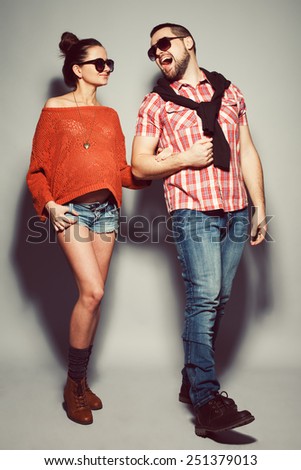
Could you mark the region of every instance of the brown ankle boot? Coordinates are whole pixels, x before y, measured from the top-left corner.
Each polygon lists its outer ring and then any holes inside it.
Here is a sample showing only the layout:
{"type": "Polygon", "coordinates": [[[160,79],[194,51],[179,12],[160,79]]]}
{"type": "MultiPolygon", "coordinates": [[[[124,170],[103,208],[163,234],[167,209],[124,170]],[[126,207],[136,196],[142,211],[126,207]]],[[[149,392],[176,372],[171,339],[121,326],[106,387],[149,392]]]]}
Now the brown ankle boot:
{"type": "Polygon", "coordinates": [[[69,418],[79,424],[90,424],[93,422],[93,418],[91,410],[87,402],[85,391],[85,379],[78,383],[74,381],[68,376],[66,384],[64,390],[65,409],[69,418]]]}
{"type": "Polygon", "coordinates": [[[85,393],[88,405],[89,406],[91,410],[98,410],[102,409],[103,405],[101,400],[97,395],[92,392],[87,383],[87,380],[85,380],[85,393]]]}

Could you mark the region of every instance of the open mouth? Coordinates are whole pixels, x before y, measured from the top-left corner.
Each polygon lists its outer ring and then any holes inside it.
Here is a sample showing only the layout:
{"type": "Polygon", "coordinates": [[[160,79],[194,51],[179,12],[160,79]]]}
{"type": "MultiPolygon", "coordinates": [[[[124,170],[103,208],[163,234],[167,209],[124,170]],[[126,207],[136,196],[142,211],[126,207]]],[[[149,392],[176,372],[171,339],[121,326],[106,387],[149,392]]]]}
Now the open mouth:
{"type": "Polygon", "coordinates": [[[160,58],[160,63],[162,66],[169,65],[171,64],[173,59],[171,58],[173,57],[168,56],[164,56],[166,57],[160,58]]]}

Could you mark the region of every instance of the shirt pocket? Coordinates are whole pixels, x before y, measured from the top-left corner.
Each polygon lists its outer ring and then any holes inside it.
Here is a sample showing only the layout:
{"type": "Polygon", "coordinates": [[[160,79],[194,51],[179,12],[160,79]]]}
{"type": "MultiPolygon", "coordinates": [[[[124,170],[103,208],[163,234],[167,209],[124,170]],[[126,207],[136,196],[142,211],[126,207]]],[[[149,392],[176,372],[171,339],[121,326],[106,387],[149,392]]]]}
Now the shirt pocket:
{"type": "Polygon", "coordinates": [[[181,127],[176,130],[174,134],[175,138],[175,140],[173,143],[174,148],[178,151],[181,152],[185,151],[192,147],[194,143],[202,138],[202,135],[200,127],[195,125],[193,125],[189,127],[181,127]]]}
{"type": "Polygon", "coordinates": [[[229,99],[224,99],[223,97],[218,119],[220,123],[224,123],[230,125],[237,125],[239,121],[239,114],[238,105],[237,101],[229,99]]]}
{"type": "Polygon", "coordinates": [[[166,115],[167,122],[173,131],[176,131],[180,129],[187,128],[194,126],[198,126],[198,120],[197,115],[195,111],[189,108],[176,104],[172,102],[167,102],[165,107],[166,115]]]}

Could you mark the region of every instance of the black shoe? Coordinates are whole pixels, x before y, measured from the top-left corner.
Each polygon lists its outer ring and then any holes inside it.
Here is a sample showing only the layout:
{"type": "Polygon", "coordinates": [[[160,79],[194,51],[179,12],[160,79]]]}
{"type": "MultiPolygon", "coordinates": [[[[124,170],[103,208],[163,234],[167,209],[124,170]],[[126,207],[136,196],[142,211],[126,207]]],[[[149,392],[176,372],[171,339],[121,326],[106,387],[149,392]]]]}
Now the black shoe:
{"type": "Polygon", "coordinates": [[[181,388],[179,394],[179,401],[187,404],[192,405],[192,404],[189,393],[190,389],[190,384],[183,381],[181,385],[181,388]]]}
{"type": "MultiPolygon", "coordinates": [[[[187,382],[182,382],[181,388],[179,394],[179,401],[186,404],[192,405],[192,404],[189,393],[190,388],[190,384],[185,383],[187,382]]],[[[237,406],[234,400],[229,397],[228,396],[227,392],[224,391],[220,392],[215,391],[217,392],[212,392],[215,396],[219,396],[224,400],[225,404],[226,404],[232,407],[237,410],[237,406]]]]}
{"type": "Polygon", "coordinates": [[[195,432],[198,436],[206,437],[209,432],[219,432],[224,431],[245,425],[251,423],[255,419],[248,410],[238,412],[233,406],[227,405],[220,394],[213,398],[203,406],[195,408],[196,421],[195,432]]]}

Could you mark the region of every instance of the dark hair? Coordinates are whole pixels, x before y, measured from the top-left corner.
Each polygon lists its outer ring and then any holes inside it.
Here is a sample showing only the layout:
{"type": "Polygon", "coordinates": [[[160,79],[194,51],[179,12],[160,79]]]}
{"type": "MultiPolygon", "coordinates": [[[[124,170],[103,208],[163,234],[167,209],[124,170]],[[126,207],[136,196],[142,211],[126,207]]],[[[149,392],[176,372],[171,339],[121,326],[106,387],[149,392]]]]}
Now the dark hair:
{"type": "Polygon", "coordinates": [[[89,38],[80,40],[72,33],[68,32],[64,32],[61,37],[61,40],[59,44],[59,47],[65,59],[62,71],[66,85],[72,87],[76,87],[77,82],[78,78],[72,69],[73,65],[78,64],[84,61],[87,55],[87,50],[92,46],[99,46],[103,47],[101,43],[97,39],[89,38]]]}
{"type": "Polygon", "coordinates": [[[184,27],[180,25],[171,23],[163,23],[158,25],[153,28],[150,34],[150,38],[151,37],[158,31],[163,28],[168,27],[170,28],[172,33],[178,36],[190,36],[192,39],[194,44],[193,47],[194,52],[196,53],[196,48],[195,41],[192,35],[187,28],[184,27]]]}

